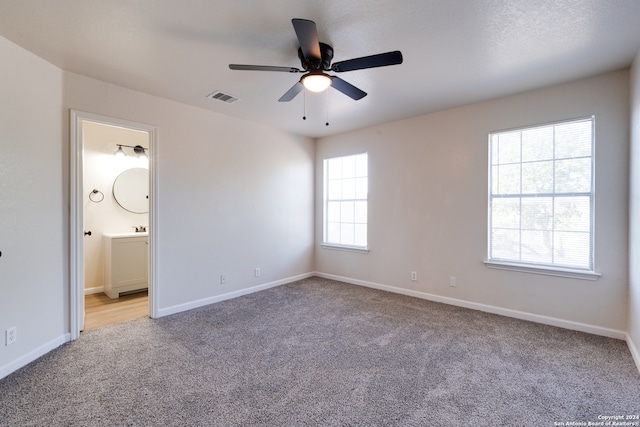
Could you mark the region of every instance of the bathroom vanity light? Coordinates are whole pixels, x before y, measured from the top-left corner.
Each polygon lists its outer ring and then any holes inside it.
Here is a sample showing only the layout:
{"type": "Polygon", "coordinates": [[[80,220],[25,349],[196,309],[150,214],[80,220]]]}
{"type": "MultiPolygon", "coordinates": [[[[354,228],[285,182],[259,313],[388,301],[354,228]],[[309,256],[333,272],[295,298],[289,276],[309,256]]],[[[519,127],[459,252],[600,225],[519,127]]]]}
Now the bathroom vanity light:
{"type": "Polygon", "coordinates": [[[130,146],[122,144],[117,144],[118,148],[114,155],[118,157],[124,157],[126,154],[122,148],[123,147],[132,148],[135,154],[139,157],[149,158],[148,157],[146,153],[147,148],[145,148],[139,145],[134,146],[130,146]]]}
{"type": "Polygon", "coordinates": [[[139,145],[135,145],[137,146],[133,147],[134,151],[134,153],[138,155],[138,157],[143,157],[148,158],[148,157],[145,150],[146,150],[145,148],[139,145]]]}

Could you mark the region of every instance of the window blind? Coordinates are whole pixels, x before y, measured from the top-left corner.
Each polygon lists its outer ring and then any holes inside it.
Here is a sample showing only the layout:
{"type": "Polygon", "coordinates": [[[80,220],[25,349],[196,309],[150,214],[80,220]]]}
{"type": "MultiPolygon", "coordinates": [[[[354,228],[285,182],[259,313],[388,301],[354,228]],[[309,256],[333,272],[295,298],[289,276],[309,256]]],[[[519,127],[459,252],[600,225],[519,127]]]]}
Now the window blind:
{"type": "Polygon", "coordinates": [[[593,172],[594,122],[592,117],[547,125],[490,133],[489,138],[489,239],[488,258],[492,261],[504,261],[593,271],[593,172]]]}
{"type": "Polygon", "coordinates": [[[367,248],[368,162],[367,152],[362,154],[326,159],[324,161],[325,184],[324,189],[324,243],[362,248],[367,248]]]}

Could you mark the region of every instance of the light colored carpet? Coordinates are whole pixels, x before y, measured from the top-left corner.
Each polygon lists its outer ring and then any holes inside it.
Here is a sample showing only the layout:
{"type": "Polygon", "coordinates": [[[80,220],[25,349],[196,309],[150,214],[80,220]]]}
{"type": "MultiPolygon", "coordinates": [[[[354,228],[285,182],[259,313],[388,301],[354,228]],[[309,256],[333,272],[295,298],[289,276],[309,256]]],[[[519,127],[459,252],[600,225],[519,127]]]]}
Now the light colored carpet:
{"type": "Polygon", "coordinates": [[[0,424],[4,426],[488,426],[550,426],[562,422],[597,422],[599,416],[640,414],[640,377],[625,342],[469,310],[323,279],[313,278],[156,320],[142,319],[83,333],[80,339],[63,346],[0,381],[0,424]]]}

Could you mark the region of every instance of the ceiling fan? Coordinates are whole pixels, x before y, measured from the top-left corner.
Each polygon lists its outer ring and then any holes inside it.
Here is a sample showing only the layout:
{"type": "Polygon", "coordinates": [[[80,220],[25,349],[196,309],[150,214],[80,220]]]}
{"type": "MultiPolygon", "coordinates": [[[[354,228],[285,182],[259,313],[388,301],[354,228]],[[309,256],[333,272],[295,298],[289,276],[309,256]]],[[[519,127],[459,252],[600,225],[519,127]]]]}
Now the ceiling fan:
{"type": "Polygon", "coordinates": [[[319,42],[315,22],[304,19],[292,19],[292,23],[299,42],[298,54],[303,70],[294,67],[230,64],[229,69],[236,70],[267,71],[298,73],[305,73],[296,84],[289,89],[278,101],[283,102],[291,101],[304,88],[314,92],[321,92],[330,86],[355,100],[365,97],[367,93],[338,77],[326,74],[325,71],[342,72],[401,64],[403,60],[401,51],[394,51],[342,61],[331,64],[333,57],[333,48],[327,44],[319,42]]]}

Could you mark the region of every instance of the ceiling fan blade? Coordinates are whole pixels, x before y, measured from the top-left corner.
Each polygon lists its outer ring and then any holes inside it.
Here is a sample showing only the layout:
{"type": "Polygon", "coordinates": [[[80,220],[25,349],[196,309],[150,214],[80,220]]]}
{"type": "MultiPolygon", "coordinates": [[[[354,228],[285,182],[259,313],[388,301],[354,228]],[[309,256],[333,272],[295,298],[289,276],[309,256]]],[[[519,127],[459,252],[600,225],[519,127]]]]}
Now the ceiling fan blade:
{"type": "Polygon", "coordinates": [[[303,86],[301,82],[298,82],[288,90],[278,101],[281,102],[286,102],[290,101],[296,97],[298,93],[299,93],[303,90],[303,86]]]}
{"type": "Polygon", "coordinates": [[[332,71],[337,72],[341,72],[378,67],[401,64],[403,61],[402,53],[399,51],[391,51],[393,52],[388,52],[364,57],[356,58],[335,63],[332,66],[332,71]]]}
{"type": "Polygon", "coordinates": [[[251,65],[233,64],[229,64],[229,68],[233,70],[238,70],[261,71],[269,71],[284,72],[297,73],[303,71],[293,67],[273,66],[251,65]]]}
{"type": "Polygon", "coordinates": [[[303,55],[312,62],[321,62],[321,57],[320,44],[318,38],[316,24],[312,21],[304,19],[292,19],[292,23],[294,27],[303,55]]]}
{"type": "Polygon", "coordinates": [[[344,80],[343,80],[338,77],[334,76],[330,76],[332,81],[331,86],[337,90],[350,97],[355,100],[359,100],[367,95],[367,93],[352,85],[344,80]]]}

